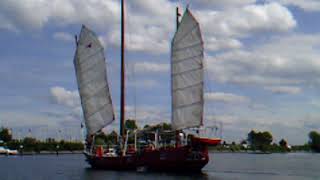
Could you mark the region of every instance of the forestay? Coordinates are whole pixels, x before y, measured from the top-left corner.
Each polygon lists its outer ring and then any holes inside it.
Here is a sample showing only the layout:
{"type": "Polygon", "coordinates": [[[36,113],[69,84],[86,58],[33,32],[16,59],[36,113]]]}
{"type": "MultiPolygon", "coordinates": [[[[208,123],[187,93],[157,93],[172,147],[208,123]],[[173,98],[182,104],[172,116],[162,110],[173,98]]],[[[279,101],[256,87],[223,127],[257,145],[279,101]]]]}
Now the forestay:
{"type": "Polygon", "coordinates": [[[84,26],[82,26],[74,60],[74,64],[76,72],[77,81],[80,95],[83,112],[88,133],[88,135],[92,135],[103,128],[114,120],[114,113],[107,79],[104,52],[104,50],[95,33],[84,26]]]}
{"type": "Polygon", "coordinates": [[[172,108],[172,125],[174,129],[181,129],[195,127],[202,125],[203,113],[203,59],[204,55],[203,50],[203,42],[199,25],[198,23],[189,10],[187,9],[183,16],[178,29],[174,36],[172,43],[171,58],[171,66],[172,108]]]}

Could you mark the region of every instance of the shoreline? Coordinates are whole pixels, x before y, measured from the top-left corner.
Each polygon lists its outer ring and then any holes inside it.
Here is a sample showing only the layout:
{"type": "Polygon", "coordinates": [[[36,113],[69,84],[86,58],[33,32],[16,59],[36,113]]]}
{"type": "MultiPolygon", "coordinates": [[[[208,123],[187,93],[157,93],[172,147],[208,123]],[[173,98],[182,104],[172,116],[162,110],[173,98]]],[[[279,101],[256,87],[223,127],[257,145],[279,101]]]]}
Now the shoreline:
{"type": "Polygon", "coordinates": [[[228,153],[243,154],[282,154],[297,153],[308,153],[312,154],[315,152],[307,151],[293,151],[283,152],[277,151],[273,152],[269,152],[253,151],[250,150],[246,151],[231,151],[225,150],[221,151],[215,150],[209,150],[209,153],[228,153]]]}
{"type": "Polygon", "coordinates": [[[83,154],[83,151],[57,151],[59,152],[53,151],[44,151],[42,152],[26,152],[15,154],[0,154],[0,155],[7,156],[26,156],[43,155],[61,155],[78,154],[83,154]]]}
{"type": "MultiPolygon", "coordinates": [[[[210,153],[219,154],[248,154],[257,155],[262,154],[260,155],[273,154],[298,154],[302,153],[307,154],[317,154],[317,153],[306,151],[302,151],[284,152],[268,152],[242,151],[233,151],[235,152],[229,151],[214,151],[212,150],[208,152],[210,153]]],[[[70,155],[83,154],[83,151],[59,151],[58,153],[53,151],[46,151],[44,152],[25,152],[22,154],[8,155],[4,154],[0,154],[0,156],[29,156],[54,155],[70,155]]]]}

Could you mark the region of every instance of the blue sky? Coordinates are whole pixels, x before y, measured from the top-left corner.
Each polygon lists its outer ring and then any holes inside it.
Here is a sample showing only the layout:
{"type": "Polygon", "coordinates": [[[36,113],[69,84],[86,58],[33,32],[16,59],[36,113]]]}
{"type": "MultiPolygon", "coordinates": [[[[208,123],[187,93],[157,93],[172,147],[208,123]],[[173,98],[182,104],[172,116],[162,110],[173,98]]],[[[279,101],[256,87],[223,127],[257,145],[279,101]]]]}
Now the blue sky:
{"type": "MultiPolygon", "coordinates": [[[[272,131],[276,143],[282,138],[288,139],[290,144],[306,143],[308,131],[320,129],[319,118],[320,100],[319,96],[320,74],[320,25],[316,20],[320,18],[320,2],[313,0],[298,1],[292,0],[267,0],[263,1],[247,0],[228,0],[224,1],[212,0],[183,1],[155,0],[136,0],[128,2],[126,18],[127,34],[127,63],[128,85],[127,92],[128,118],[137,118],[141,126],[146,123],[153,124],[161,121],[170,122],[170,83],[169,78],[170,42],[175,30],[175,6],[185,7],[188,2],[191,10],[199,21],[205,39],[206,89],[206,125],[211,125],[216,121],[223,123],[223,136],[228,141],[241,141],[251,129],[272,131]]],[[[73,58],[75,47],[73,36],[80,32],[81,24],[85,24],[96,32],[105,47],[108,74],[114,106],[118,109],[119,95],[119,75],[120,3],[115,0],[104,1],[100,0],[55,0],[51,1],[35,0],[1,0],[0,5],[0,86],[0,122],[2,126],[8,126],[12,128],[16,137],[28,136],[28,129],[32,129],[32,135],[38,137],[80,138],[81,110],[74,73],[73,58]]],[[[107,129],[118,128],[118,121],[107,129]]]]}

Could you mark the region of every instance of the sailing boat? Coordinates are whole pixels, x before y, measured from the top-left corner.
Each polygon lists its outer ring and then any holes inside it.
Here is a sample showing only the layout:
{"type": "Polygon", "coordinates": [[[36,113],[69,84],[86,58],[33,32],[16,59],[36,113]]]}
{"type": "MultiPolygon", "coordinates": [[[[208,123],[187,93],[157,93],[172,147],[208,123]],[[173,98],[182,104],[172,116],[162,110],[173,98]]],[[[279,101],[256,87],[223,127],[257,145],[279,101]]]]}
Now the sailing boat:
{"type": "Polygon", "coordinates": [[[179,19],[179,11],[177,7],[177,29],[172,41],[171,54],[171,81],[172,103],[172,132],[166,132],[175,134],[174,146],[161,146],[159,142],[161,136],[158,131],[154,133],[153,147],[147,146],[138,149],[136,144],[138,143],[136,131],[134,140],[135,148],[130,150],[127,145],[128,139],[128,130],[125,135],[124,125],[125,113],[125,94],[124,37],[124,0],[121,3],[121,95],[120,118],[120,134],[119,143],[113,148],[102,149],[104,147],[95,145],[95,135],[100,133],[102,129],[111,123],[115,120],[113,107],[107,79],[105,63],[104,50],[102,46],[94,32],[83,25],[80,33],[79,40],[76,37],[76,42],[77,46],[74,61],[77,80],[85,122],[87,129],[86,147],[84,153],[89,163],[93,168],[97,168],[117,170],[130,170],[144,168],[151,170],[170,171],[200,171],[209,161],[207,145],[216,145],[220,143],[221,139],[215,138],[203,138],[192,135],[186,136],[183,130],[189,128],[196,128],[203,125],[203,109],[204,104],[203,93],[204,86],[203,75],[203,66],[204,50],[200,27],[197,21],[188,8],[186,10],[180,22],[179,19]]]}

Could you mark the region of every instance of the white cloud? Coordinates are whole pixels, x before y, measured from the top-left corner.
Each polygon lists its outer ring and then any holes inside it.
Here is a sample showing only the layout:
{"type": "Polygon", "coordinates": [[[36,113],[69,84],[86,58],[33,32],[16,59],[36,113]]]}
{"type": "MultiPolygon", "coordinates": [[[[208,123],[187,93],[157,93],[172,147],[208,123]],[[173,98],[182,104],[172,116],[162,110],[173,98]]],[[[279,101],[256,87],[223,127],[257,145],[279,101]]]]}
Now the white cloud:
{"type": "Polygon", "coordinates": [[[74,37],[70,34],[65,32],[57,32],[53,34],[53,38],[57,40],[68,42],[70,42],[74,41],[74,37]]]}
{"type": "Polygon", "coordinates": [[[161,73],[168,72],[170,68],[169,64],[159,63],[148,62],[144,61],[146,62],[139,62],[134,64],[134,68],[135,72],[140,73],[149,73],[147,72],[154,73],[161,73]]]}
{"type": "MultiPolygon", "coordinates": [[[[28,0],[24,0],[20,1],[16,0],[4,0],[0,2],[0,24],[2,29],[17,29],[38,30],[48,25],[62,26],[86,24],[97,32],[102,32],[107,38],[101,38],[109,41],[105,44],[119,45],[120,33],[120,2],[115,0],[80,0],[76,1],[72,0],[54,0],[50,1],[28,0]]],[[[134,51],[144,51],[152,53],[162,53],[169,51],[169,32],[173,32],[174,26],[174,20],[173,15],[175,3],[165,0],[153,0],[145,1],[138,0],[127,2],[126,22],[127,30],[127,49],[134,51]],[[168,19],[172,16],[172,24],[168,19]]]]}
{"type": "Polygon", "coordinates": [[[241,103],[250,101],[250,99],[248,97],[236,95],[231,93],[217,92],[213,93],[205,93],[205,99],[211,101],[216,102],[233,103],[241,103]]]}
{"type": "Polygon", "coordinates": [[[80,106],[80,100],[79,96],[78,91],[69,91],[62,87],[52,87],[50,90],[51,95],[54,101],[58,104],[66,106],[72,108],[76,108],[80,106]]]}
{"type": "Polygon", "coordinates": [[[218,38],[212,37],[210,38],[207,39],[209,40],[205,40],[205,50],[210,51],[216,51],[228,49],[238,49],[242,47],[243,46],[241,42],[239,40],[231,38],[218,38]]]}
{"type": "Polygon", "coordinates": [[[317,108],[320,108],[320,100],[312,100],[310,101],[310,105],[311,105],[317,108]]]}
{"type": "Polygon", "coordinates": [[[222,83],[233,83],[245,85],[250,84],[262,85],[263,87],[270,86],[295,86],[306,87],[310,85],[319,85],[320,67],[320,63],[318,60],[320,57],[320,53],[314,48],[320,46],[320,35],[318,34],[311,35],[299,34],[291,34],[283,37],[274,37],[271,41],[259,46],[257,46],[250,50],[236,50],[218,54],[214,57],[207,57],[208,71],[213,74],[210,78],[222,83]]]}
{"type": "MultiPolygon", "coordinates": [[[[66,111],[64,112],[59,113],[59,112],[53,114],[53,116],[58,116],[60,120],[61,119],[60,123],[61,125],[66,124],[77,124],[82,121],[82,116],[83,116],[81,104],[79,95],[78,91],[69,91],[62,87],[59,87],[55,86],[57,87],[52,87],[50,90],[51,95],[54,102],[55,103],[62,106],[66,108],[66,111]]],[[[52,114],[50,111],[49,115],[52,114]]]]}
{"type": "MultiPolygon", "coordinates": [[[[155,24],[155,22],[150,22],[150,19],[145,19],[150,15],[145,14],[147,15],[135,17],[134,14],[129,21],[131,21],[128,25],[126,35],[126,49],[133,51],[142,52],[153,53],[157,54],[166,53],[169,51],[169,40],[170,36],[169,35],[173,33],[173,27],[168,27],[166,22],[157,22],[160,24],[155,24]]],[[[115,46],[120,46],[120,29],[115,28],[108,34],[106,40],[111,44],[115,46]]],[[[155,17],[156,19],[161,17],[155,17]]]]}
{"type": "Polygon", "coordinates": [[[228,9],[224,11],[196,11],[195,15],[196,14],[199,20],[203,30],[208,39],[208,36],[229,37],[243,37],[253,35],[254,33],[267,31],[280,32],[285,32],[292,29],[296,26],[296,21],[291,13],[286,7],[281,5],[277,3],[268,3],[270,4],[258,5],[259,4],[252,5],[248,5],[240,8],[236,8],[228,9]]]}
{"type": "Polygon", "coordinates": [[[0,14],[0,29],[2,29],[14,32],[19,32],[19,31],[15,25],[10,22],[7,18],[0,14]]]}
{"type": "Polygon", "coordinates": [[[298,7],[304,10],[312,12],[313,11],[319,11],[320,9],[320,1],[318,0],[268,0],[271,1],[276,1],[281,3],[285,5],[290,5],[298,7]]]}
{"type": "Polygon", "coordinates": [[[218,0],[198,0],[195,2],[193,2],[197,5],[201,6],[203,8],[211,8],[224,7],[222,8],[229,7],[237,7],[246,5],[251,4],[253,4],[257,1],[255,0],[222,0],[224,1],[218,0]]]}
{"type": "Polygon", "coordinates": [[[141,14],[147,13],[149,14],[166,16],[171,13],[172,13],[172,9],[170,8],[174,8],[176,4],[177,3],[173,3],[167,0],[151,0],[147,1],[143,0],[135,0],[135,2],[132,2],[132,4],[128,1],[127,0],[127,5],[128,3],[130,7],[131,6],[132,10],[136,11],[141,14]],[[162,8],[159,8],[160,7],[162,8]]]}
{"type": "Polygon", "coordinates": [[[265,87],[265,89],[277,94],[299,94],[301,92],[301,88],[300,87],[286,86],[271,86],[269,87],[265,87]]]}
{"type": "Polygon", "coordinates": [[[91,1],[81,0],[77,1],[69,0],[54,0],[50,1],[34,0],[2,0],[0,3],[0,11],[2,15],[18,28],[33,29],[38,29],[42,28],[51,21],[56,23],[60,25],[73,24],[77,24],[86,23],[100,27],[108,24],[113,22],[118,19],[119,9],[118,4],[115,0],[103,1],[89,0],[91,1]]]}
{"type": "MultiPolygon", "coordinates": [[[[47,25],[64,26],[79,24],[86,24],[94,29],[98,32],[103,32],[103,35],[99,38],[104,40],[103,44],[107,44],[119,46],[120,42],[120,3],[115,0],[104,1],[100,0],[77,0],[79,1],[67,0],[40,1],[38,0],[21,1],[13,0],[4,0],[0,2],[0,21],[4,29],[18,30],[23,29],[40,29],[47,25]]],[[[262,4],[250,4],[255,2],[252,0],[238,1],[240,0],[212,1],[202,0],[199,4],[205,4],[238,5],[228,9],[219,11],[205,10],[193,10],[204,31],[205,37],[204,39],[208,39],[207,46],[209,50],[215,50],[233,48],[240,48],[241,42],[233,37],[250,36],[252,33],[264,31],[272,31],[281,32],[291,30],[296,24],[295,20],[287,8],[277,3],[262,4]]],[[[126,23],[126,30],[127,40],[126,45],[128,50],[134,51],[160,54],[169,52],[170,40],[174,32],[175,24],[174,10],[177,3],[167,0],[149,0],[147,1],[137,0],[127,2],[126,23]]],[[[71,40],[71,38],[61,34],[57,36],[61,39],[66,39],[71,40]]]]}

